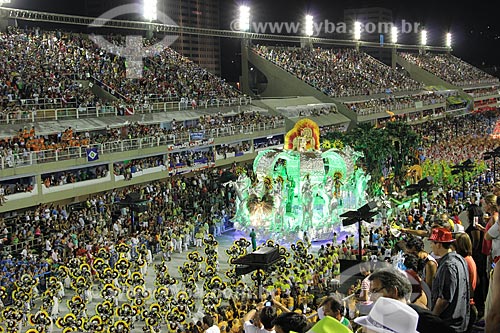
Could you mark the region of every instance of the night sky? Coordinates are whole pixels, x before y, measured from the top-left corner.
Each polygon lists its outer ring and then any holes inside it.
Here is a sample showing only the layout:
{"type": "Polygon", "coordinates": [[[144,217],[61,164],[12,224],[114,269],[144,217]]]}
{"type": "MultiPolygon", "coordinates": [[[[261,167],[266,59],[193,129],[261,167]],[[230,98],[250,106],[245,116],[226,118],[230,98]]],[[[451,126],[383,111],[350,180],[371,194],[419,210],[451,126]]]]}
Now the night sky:
{"type": "MultiPolygon", "coordinates": [[[[372,7],[384,7],[392,10],[394,22],[400,22],[404,20],[410,22],[417,22],[424,26],[428,32],[428,45],[444,45],[444,36],[447,31],[451,31],[453,38],[453,54],[458,57],[478,67],[488,69],[500,67],[500,22],[497,17],[498,13],[490,3],[479,1],[470,3],[466,6],[454,1],[390,1],[337,0],[333,1],[277,0],[220,0],[221,15],[221,29],[229,29],[230,22],[238,16],[238,6],[244,3],[251,7],[252,20],[263,22],[301,22],[306,13],[313,15],[316,21],[322,21],[326,19],[332,22],[339,22],[343,20],[343,10],[349,8],[372,7]],[[473,3],[476,8],[471,8],[473,3]]],[[[82,15],[84,11],[84,1],[50,0],[11,0],[13,7],[52,12],[59,12],[82,15]]],[[[233,79],[235,70],[239,69],[238,40],[222,39],[222,76],[229,80],[233,79]]],[[[400,37],[400,43],[418,44],[417,36],[409,34],[400,37]]],[[[128,3],[132,0],[113,0],[113,3],[128,3]]]]}

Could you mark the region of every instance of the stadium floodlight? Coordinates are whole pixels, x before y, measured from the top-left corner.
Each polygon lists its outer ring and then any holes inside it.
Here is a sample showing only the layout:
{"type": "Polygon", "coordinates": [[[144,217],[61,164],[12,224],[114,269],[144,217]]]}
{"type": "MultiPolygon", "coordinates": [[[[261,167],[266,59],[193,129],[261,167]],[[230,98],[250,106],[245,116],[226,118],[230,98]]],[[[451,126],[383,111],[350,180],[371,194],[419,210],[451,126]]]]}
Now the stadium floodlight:
{"type": "Polygon", "coordinates": [[[426,30],[422,30],[421,33],[421,39],[420,41],[422,46],[428,45],[427,44],[427,32],[426,30]]]}
{"type": "Polygon", "coordinates": [[[449,31],[446,35],[446,46],[447,48],[451,48],[452,44],[452,36],[450,32],[449,31]]]}
{"type": "Polygon", "coordinates": [[[151,21],[157,20],[157,0],[144,0],[143,5],[143,15],[146,20],[151,21]]]}
{"type": "Polygon", "coordinates": [[[250,9],[248,6],[242,5],[239,9],[239,30],[242,31],[249,31],[250,29],[250,9]]]}
{"type": "Polygon", "coordinates": [[[361,22],[357,21],[355,21],[354,24],[354,39],[358,41],[361,39],[361,22]]]}
{"type": "Polygon", "coordinates": [[[398,39],[398,28],[396,26],[392,26],[391,29],[391,42],[394,44],[396,44],[398,39]]]}
{"type": "Polygon", "coordinates": [[[305,18],[305,35],[310,37],[313,36],[314,32],[314,25],[313,16],[311,15],[306,15],[305,18]]]}

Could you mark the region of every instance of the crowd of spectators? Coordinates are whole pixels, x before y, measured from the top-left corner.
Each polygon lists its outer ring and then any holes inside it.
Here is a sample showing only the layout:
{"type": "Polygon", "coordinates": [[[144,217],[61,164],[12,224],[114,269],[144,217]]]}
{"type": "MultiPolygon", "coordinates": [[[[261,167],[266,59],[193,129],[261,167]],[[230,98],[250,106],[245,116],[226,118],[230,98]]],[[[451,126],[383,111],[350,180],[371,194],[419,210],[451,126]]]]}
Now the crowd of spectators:
{"type": "MultiPolygon", "coordinates": [[[[195,266],[188,266],[199,279],[206,279],[202,297],[195,297],[196,280],[183,279],[178,288],[205,309],[213,296],[218,304],[197,323],[192,321],[195,313],[187,309],[188,319],[173,327],[173,315],[160,317],[156,326],[144,320],[147,329],[158,331],[162,324],[177,332],[216,332],[249,333],[261,330],[304,333],[315,325],[326,324],[337,332],[348,332],[360,326],[394,332],[469,332],[483,314],[490,319],[496,308],[488,308],[487,295],[493,296],[487,287],[491,264],[499,258],[497,192],[500,196],[500,184],[491,179],[481,187],[469,182],[464,193],[449,187],[429,193],[420,205],[415,202],[395,209],[382,218],[380,225],[361,225],[364,246],[359,247],[352,234],[337,236],[313,253],[307,235],[302,232],[302,241],[287,249],[288,264],[269,273],[256,288],[243,282],[235,287],[233,297],[224,296],[219,281],[214,288],[214,277],[235,278],[195,266]],[[359,273],[363,275],[341,294],[339,288],[340,260],[355,258],[359,252],[363,258],[359,273]],[[475,219],[460,220],[458,215],[477,205],[480,212],[475,219]],[[433,254],[424,250],[423,239],[429,237],[433,254]],[[265,290],[263,299],[258,297],[258,289],[265,290]],[[461,266],[452,272],[444,270],[461,266]],[[378,312],[386,315],[382,321],[378,312]],[[477,288],[478,279],[483,283],[477,288]]],[[[84,276],[81,261],[89,264],[92,271],[88,277],[90,284],[85,290],[83,308],[90,302],[88,291],[99,290],[102,280],[94,264],[99,257],[112,269],[123,270],[122,245],[127,244],[131,266],[126,268],[126,277],[131,277],[158,259],[168,263],[174,252],[182,253],[194,249],[210,256],[210,243],[226,229],[235,213],[234,191],[220,182],[224,172],[236,173],[236,164],[228,170],[211,168],[188,175],[178,175],[150,183],[130,186],[92,195],[78,205],[42,204],[31,210],[10,212],[9,218],[1,218],[0,307],[12,305],[12,296],[20,296],[20,283],[26,275],[36,278],[28,298],[22,302],[24,315],[37,311],[31,291],[33,286],[37,297],[42,298],[48,287],[47,277],[54,277],[63,284],[63,290],[78,290],[70,277],[62,278],[57,267],[68,267],[84,276]],[[128,200],[131,196],[138,197],[146,209],[134,215],[128,200]],[[142,256],[145,247],[149,252],[145,260],[142,256]],[[23,251],[11,251],[19,245],[23,251]]],[[[283,50],[258,47],[259,51],[317,87],[333,77],[308,71],[327,61],[333,61],[333,71],[350,69],[363,79],[354,82],[364,95],[375,86],[393,90],[413,87],[413,82],[402,80],[402,74],[386,73],[371,59],[352,50],[325,51],[283,50]]],[[[431,121],[414,127],[424,139],[420,158],[457,163],[469,158],[481,160],[483,151],[494,149],[497,143],[490,137],[496,122],[482,115],[472,114],[460,118],[431,121]]],[[[196,130],[197,134],[224,129],[233,134],[239,131],[235,126],[257,126],[264,122],[278,125],[282,118],[253,112],[227,117],[220,114],[202,117],[192,124],[173,121],[169,128],[134,123],[122,127],[81,136],[65,133],[50,139],[56,144],[82,138],[92,143],[163,135],[173,139],[196,130]]],[[[115,165],[115,173],[133,174],[132,167],[137,170],[165,163],[169,168],[213,161],[214,150],[173,151],[166,162],[156,156],[115,165]]],[[[107,175],[107,165],[42,175],[46,187],[81,181],[107,175]]],[[[1,147],[10,156],[34,150],[32,140],[41,140],[39,136],[25,128],[18,137],[5,140],[1,147]]],[[[118,81],[112,75],[99,77],[123,91],[130,99],[142,96],[151,88],[147,84],[134,87],[118,81]]],[[[211,96],[212,87],[182,87],[180,92],[194,96],[211,96]]],[[[162,66],[169,64],[160,52],[147,64],[160,76],[162,66]]],[[[107,58],[110,72],[121,73],[125,70],[119,58],[107,58]]],[[[170,298],[178,291],[156,280],[150,295],[165,287],[170,298]]],[[[71,51],[53,38],[46,42],[49,47],[56,43],[62,54],[71,51]]],[[[113,279],[122,293],[130,284],[113,279]]],[[[319,88],[335,96],[336,81],[332,86],[319,88]]],[[[254,179],[249,165],[241,165],[254,179]]],[[[60,316],[59,311],[51,311],[54,320],[60,316]]],[[[203,77],[203,72],[195,72],[193,77],[203,77]]],[[[110,315],[118,320],[120,310],[110,315]]],[[[131,326],[140,322],[130,317],[131,326]]],[[[182,75],[173,81],[187,81],[182,75]]],[[[17,320],[22,328],[28,321],[17,320]]],[[[161,304],[162,311],[171,305],[161,304]]],[[[93,54],[84,53],[88,61],[93,54]]]]}
{"type": "Polygon", "coordinates": [[[404,73],[393,69],[365,53],[351,49],[323,49],[317,48],[313,49],[301,48],[273,47],[258,45],[254,49],[258,54],[274,63],[329,96],[336,97],[379,94],[389,92],[420,90],[423,86],[404,73]]]}
{"type": "Polygon", "coordinates": [[[457,86],[462,86],[484,84],[494,84],[498,85],[499,79],[477,68],[450,54],[426,53],[424,54],[403,52],[398,55],[407,61],[420,67],[437,76],[445,81],[457,86]]]}
{"type": "Polygon", "coordinates": [[[242,96],[237,90],[220,78],[195,64],[169,47],[156,50],[152,45],[160,41],[156,39],[144,39],[144,46],[154,50],[149,58],[145,58],[141,76],[137,78],[127,78],[127,65],[125,59],[112,53],[125,44],[125,36],[106,36],[107,41],[116,49],[103,49],[85,35],[60,31],[48,31],[37,28],[31,29],[21,29],[9,26],[5,32],[0,32],[0,57],[6,65],[0,72],[0,91],[1,117],[5,119],[9,112],[11,120],[30,118],[29,113],[42,109],[90,107],[113,105],[117,107],[122,103],[149,107],[153,102],[180,101],[188,101],[191,108],[206,103],[213,104],[217,100],[238,98],[242,96]],[[114,103],[104,101],[95,96],[87,86],[76,80],[93,80],[95,79],[122,101],[114,103]]]}
{"type": "Polygon", "coordinates": [[[77,36],[55,31],[41,31],[40,29],[24,30],[9,26],[6,32],[0,32],[0,57],[5,65],[0,71],[1,84],[0,91],[2,113],[3,117],[10,112],[35,111],[41,109],[87,106],[94,106],[99,100],[89,89],[82,86],[76,79],[85,79],[77,75],[84,73],[85,47],[77,36]]]}
{"type": "Polygon", "coordinates": [[[498,94],[500,89],[499,86],[491,86],[493,87],[488,87],[476,88],[464,89],[464,92],[474,97],[478,97],[482,96],[498,94]]]}
{"type": "MultiPolygon", "coordinates": [[[[324,314],[335,318],[347,328],[363,326],[362,316],[376,310],[380,298],[393,298],[414,309],[419,333],[432,332],[437,326],[457,332],[466,332],[476,320],[470,314],[477,304],[480,319],[484,311],[485,294],[476,293],[473,302],[471,294],[459,286],[478,277],[483,266],[470,266],[456,275],[458,293],[471,301],[458,306],[455,302],[450,307],[465,314],[460,321],[451,321],[448,312],[440,312],[436,306],[447,294],[447,286],[439,282],[443,277],[440,271],[423,271],[418,258],[431,255],[423,249],[421,239],[412,235],[425,235],[433,240],[432,247],[438,265],[449,257],[449,249],[468,260],[470,250],[463,252],[462,241],[451,247],[442,244],[450,242],[448,238],[472,237],[464,232],[463,223],[458,216],[493,190],[490,182],[479,189],[473,182],[467,186],[465,194],[450,188],[441,189],[426,196],[421,205],[415,202],[399,207],[383,218],[379,226],[363,226],[362,264],[360,270],[364,277],[352,282],[345,293],[340,291],[338,281],[340,259],[354,259],[360,250],[353,234],[334,235],[333,239],[314,252],[304,233],[302,245],[296,244],[290,258],[293,269],[289,274],[273,273],[269,277],[280,283],[264,282],[265,297],[271,300],[272,310],[265,308],[264,299],[258,298],[251,285],[243,283],[231,298],[223,297],[225,304],[209,314],[214,318],[206,322],[207,326],[217,325],[221,332],[249,332],[251,325],[257,325],[256,311],[261,317],[271,310],[269,316],[277,321],[262,322],[270,329],[285,324],[278,319],[289,311],[294,312],[307,323],[302,330],[318,323],[324,314]],[[318,296],[326,293],[333,296],[327,301],[318,296]],[[329,302],[337,304],[330,313],[329,302]],[[441,229],[432,231],[432,225],[438,225],[441,229]],[[465,236],[452,235],[450,229],[465,236]],[[429,319],[435,324],[428,328],[429,319]]],[[[159,256],[169,261],[174,252],[182,253],[198,247],[200,237],[205,239],[210,234],[217,236],[224,230],[235,209],[232,190],[222,186],[219,180],[225,170],[209,169],[188,176],[173,176],[163,181],[131,186],[91,196],[77,208],[69,206],[41,205],[32,211],[20,212],[11,219],[8,228],[2,220],[2,245],[5,249],[31,238],[44,237],[38,249],[27,248],[26,252],[16,253],[11,258],[4,252],[5,267],[1,273],[3,286],[11,292],[15,287],[13,280],[28,272],[43,281],[42,275],[59,265],[69,265],[73,257],[86,257],[91,264],[100,249],[106,249],[110,254],[109,263],[114,266],[118,257],[116,252],[119,243],[127,243],[131,249],[131,261],[137,260],[142,244],[151,251],[152,257],[159,256]],[[146,203],[147,210],[133,218],[128,213],[126,206],[120,204],[132,193],[137,193],[146,203]],[[168,247],[161,246],[161,240],[168,240],[168,247]]],[[[451,121],[445,119],[437,126],[421,124],[420,135],[431,136],[436,128],[450,128],[449,132],[442,133],[437,139],[450,145],[456,150],[463,142],[456,139],[485,126],[490,121],[485,117],[476,114],[460,118],[461,127],[455,132],[451,121]]],[[[195,321],[179,326],[180,331],[196,332],[195,321]]],[[[40,281],[37,286],[43,292],[45,287],[40,281]]],[[[396,323],[384,322],[388,328],[396,323]]],[[[232,165],[230,172],[235,172],[236,166],[232,165]]],[[[427,149],[422,152],[430,159],[427,149]]],[[[477,134],[474,139],[481,141],[481,137],[477,134]]]]}
{"type": "Polygon", "coordinates": [[[484,152],[493,150],[498,144],[496,139],[492,135],[495,128],[497,118],[492,119],[480,114],[471,114],[457,118],[443,118],[426,122],[412,127],[424,138],[422,148],[421,159],[427,159],[433,161],[447,161],[453,163],[460,163],[468,159],[478,161],[483,159],[484,152]]]}
{"type": "Polygon", "coordinates": [[[114,176],[123,175],[126,180],[130,180],[133,176],[134,173],[139,172],[145,169],[161,166],[164,166],[165,164],[163,155],[159,156],[153,156],[145,158],[138,159],[134,159],[130,161],[118,162],[114,163],[114,176]]]}
{"type": "Polygon", "coordinates": [[[302,117],[314,117],[318,116],[327,115],[331,113],[337,113],[338,111],[336,105],[331,103],[322,103],[320,104],[316,104],[300,105],[281,107],[277,107],[276,110],[284,116],[289,118],[302,117]]]}
{"type": "Polygon", "coordinates": [[[95,166],[78,169],[69,170],[45,174],[42,175],[42,180],[45,187],[47,188],[80,182],[89,180],[102,178],[107,176],[108,172],[108,165],[98,165],[100,166],[95,166]]]}
{"type": "Polygon", "coordinates": [[[105,153],[127,149],[139,149],[138,143],[134,148],[130,140],[141,138],[144,144],[156,145],[160,143],[181,145],[196,141],[191,136],[192,132],[201,133],[203,139],[211,139],[222,136],[250,133],[267,128],[276,128],[284,126],[284,117],[272,115],[253,110],[249,112],[242,112],[230,115],[218,114],[202,116],[197,119],[182,121],[172,120],[168,126],[163,126],[159,124],[140,124],[136,122],[113,128],[109,127],[102,130],[77,132],[72,127],[68,127],[64,132],[44,135],[37,134],[33,125],[30,130],[26,127],[20,129],[17,136],[3,138],[0,142],[0,156],[4,161],[4,167],[10,167],[37,162],[52,161],[57,150],[59,159],[75,158],[78,152],[70,149],[87,148],[96,144],[106,145],[105,153]],[[126,143],[127,147],[122,147],[122,143],[126,143]],[[37,156],[30,156],[35,152],[37,156]]]}
{"type": "Polygon", "coordinates": [[[389,111],[394,111],[424,106],[444,103],[446,102],[446,98],[431,92],[424,93],[401,96],[389,95],[387,97],[379,98],[372,98],[368,100],[351,102],[344,102],[345,105],[351,110],[362,116],[384,112],[389,111]]]}

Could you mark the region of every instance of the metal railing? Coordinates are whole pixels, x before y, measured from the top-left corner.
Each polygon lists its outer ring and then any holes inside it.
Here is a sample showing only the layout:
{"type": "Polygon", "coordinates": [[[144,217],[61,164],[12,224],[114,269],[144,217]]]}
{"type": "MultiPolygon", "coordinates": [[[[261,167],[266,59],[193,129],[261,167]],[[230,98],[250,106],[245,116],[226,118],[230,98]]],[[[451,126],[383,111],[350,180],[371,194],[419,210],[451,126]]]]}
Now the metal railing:
{"type": "Polygon", "coordinates": [[[97,148],[99,155],[105,155],[107,154],[165,146],[165,154],[169,151],[175,151],[210,145],[210,139],[235,135],[246,135],[261,131],[282,128],[285,126],[285,119],[280,119],[274,122],[239,125],[235,124],[230,126],[215,128],[196,132],[204,132],[204,140],[193,141],[190,136],[190,132],[186,131],[174,134],[163,134],[158,136],[128,139],[102,143],[95,143],[85,147],[71,147],[53,150],[33,151],[22,154],[13,154],[6,156],[0,156],[0,169],[11,168],[15,168],[43,163],[47,163],[82,158],[87,158],[87,148],[97,148]]]}
{"type": "Polygon", "coordinates": [[[251,97],[245,96],[244,97],[221,99],[215,99],[198,102],[194,107],[190,101],[184,101],[160,102],[148,104],[138,104],[132,105],[128,104],[124,104],[120,107],[110,106],[86,107],[34,110],[15,111],[7,113],[4,119],[0,119],[0,124],[8,124],[33,123],[46,121],[91,118],[96,118],[106,116],[115,116],[140,113],[157,113],[171,111],[178,111],[190,109],[199,109],[216,108],[224,107],[250,105],[252,101],[251,97]]]}

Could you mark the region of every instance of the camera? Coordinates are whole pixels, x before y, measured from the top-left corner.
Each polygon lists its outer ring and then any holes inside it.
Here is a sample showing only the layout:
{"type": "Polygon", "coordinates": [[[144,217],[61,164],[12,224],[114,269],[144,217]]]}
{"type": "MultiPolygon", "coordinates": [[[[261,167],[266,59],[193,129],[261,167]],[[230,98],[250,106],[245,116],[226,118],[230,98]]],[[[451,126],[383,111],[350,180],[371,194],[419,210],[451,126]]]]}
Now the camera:
{"type": "Polygon", "coordinates": [[[266,302],[265,301],[264,306],[268,307],[273,306],[272,297],[271,295],[268,295],[266,302]]]}

